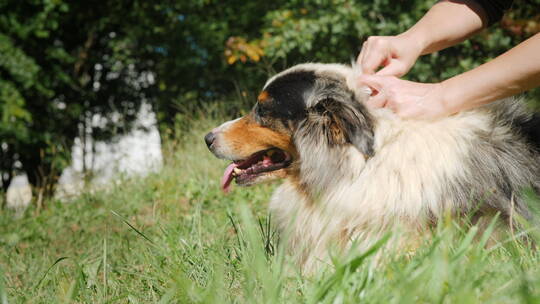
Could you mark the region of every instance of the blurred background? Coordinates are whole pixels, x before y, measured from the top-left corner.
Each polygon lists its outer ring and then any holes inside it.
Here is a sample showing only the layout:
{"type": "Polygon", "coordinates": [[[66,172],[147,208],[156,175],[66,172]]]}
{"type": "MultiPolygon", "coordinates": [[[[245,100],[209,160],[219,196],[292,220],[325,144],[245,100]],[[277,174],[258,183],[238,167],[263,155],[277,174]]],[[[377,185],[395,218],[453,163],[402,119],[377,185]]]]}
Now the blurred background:
{"type": "MultiPolygon", "coordinates": [[[[112,184],[118,174],[145,174],[163,167],[162,146],[179,144],[197,119],[214,116],[233,117],[249,110],[266,79],[278,71],[302,62],[349,63],[355,58],[363,41],[370,35],[396,35],[411,27],[434,2],[425,0],[395,1],[387,0],[365,1],[330,0],[286,1],[210,1],[128,1],[0,0],[0,201],[2,205],[22,206],[34,201],[39,208],[47,198],[69,196],[90,185],[112,184]]],[[[502,20],[459,46],[423,57],[405,78],[425,82],[440,81],[484,63],[540,31],[540,0],[516,0],[513,8],[502,20]]],[[[526,94],[532,108],[539,108],[540,94],[538,89],[526,94]]]]}

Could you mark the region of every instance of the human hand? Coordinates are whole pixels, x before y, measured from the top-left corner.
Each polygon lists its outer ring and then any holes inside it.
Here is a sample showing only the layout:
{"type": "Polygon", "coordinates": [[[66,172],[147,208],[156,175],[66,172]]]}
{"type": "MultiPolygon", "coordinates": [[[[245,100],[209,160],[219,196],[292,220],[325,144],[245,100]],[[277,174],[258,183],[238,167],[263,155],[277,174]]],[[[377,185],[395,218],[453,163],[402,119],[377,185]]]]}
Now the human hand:
{"type": "Polygon", "coordinates": [[[428,119],[432,119],[449,115],[458,111],[450,107],[444,100],[444,88],[442,83],[429,84],[406,81],[393,76],[367,75],[363,75],[358,78],[361,85],[366,85],[372,89],[372,95],[366,103],[369,108],[380,108],[385,107],[390,109],[402,118],[428,119]]]}
{"type": "Polygon", "coordinates": [[[423,51],[423,46],[419,41],[418,37],[410,37],[406,34],[402,34],[397,36],[371,36],[363,44],[362,49],[357,59],[357,63],[361,66],[363,74],[375,74],[383,76],[395,76],[400,77],[404,75],[409,71],[423,51]],[[377,69],[383,65],[383,68],[377,72],[377,69]]]}

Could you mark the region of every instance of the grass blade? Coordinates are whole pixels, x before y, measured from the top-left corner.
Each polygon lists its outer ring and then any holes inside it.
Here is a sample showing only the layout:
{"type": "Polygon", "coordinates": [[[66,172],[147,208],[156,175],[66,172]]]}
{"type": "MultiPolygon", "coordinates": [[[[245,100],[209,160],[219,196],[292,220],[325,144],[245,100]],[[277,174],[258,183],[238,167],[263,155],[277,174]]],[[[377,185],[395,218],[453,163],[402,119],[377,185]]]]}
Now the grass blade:
{"type": "Polygon", "coordinates": [[[46,276],[52,268],[60,262],[66,259],[68,259],[68,257],[60,257],[49,267],[42,277],[36,285],[35,288],[38,288],[42,282],[45,278],[46,276]]]}
{"type": "Polygon", "coordinates": [[[144,234],[132,225],[124,218],[117,213],[115,211],[111,210],[111,213],[119,218],[133,230],[139,235],[154,245],[156,244],[149,238],[144,234]]]}

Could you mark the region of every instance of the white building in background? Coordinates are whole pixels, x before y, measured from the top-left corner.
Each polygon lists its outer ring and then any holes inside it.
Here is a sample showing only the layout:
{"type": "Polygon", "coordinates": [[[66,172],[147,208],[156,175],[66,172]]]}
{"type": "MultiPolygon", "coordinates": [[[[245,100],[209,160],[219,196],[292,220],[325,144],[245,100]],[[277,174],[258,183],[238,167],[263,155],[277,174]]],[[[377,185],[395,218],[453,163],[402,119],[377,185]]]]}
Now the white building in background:
{"type": "MultiPolygon", "coordinates": [[[[64,170],[60,178],[56,194],[58,198],[65,199],[78,194],[84,186],[83,162],[86,162],[86,167],[92,170],[93,174],[91,185],[100,187],[108,184],[120,174],[129,175],[143,175],[161,169],[163,161],[161,150],[161,144],[160,135],[156,125],[156,116],[149,105],[142,105],[133,129],[127,134],[112,143],[94,142],[87,138],[87,144],[83,145],[80,138],[76,138],[72,151],[72,164],[64,170]],[[83,147],[88,147],[84,152],[83,147]],[[93,143],[94,149],[90,148],[93,143]]],[[[27,178],[23,175],[14,178],[7,192],[8,207],[20,209],[26,207],[31,201],[32,195],[27,178]]],[[[93,120],[99,121],[99,118],[93,120]]]]}

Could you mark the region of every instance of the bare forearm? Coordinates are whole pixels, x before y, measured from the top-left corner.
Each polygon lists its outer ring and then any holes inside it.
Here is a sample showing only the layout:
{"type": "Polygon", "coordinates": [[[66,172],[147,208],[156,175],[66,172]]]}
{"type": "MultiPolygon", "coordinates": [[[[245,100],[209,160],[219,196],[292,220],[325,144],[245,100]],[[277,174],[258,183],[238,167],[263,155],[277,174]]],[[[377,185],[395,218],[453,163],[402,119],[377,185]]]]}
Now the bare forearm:
{"type": "Polygon", "coordinates": [[[452,112],[468,109],[520,93],[527,90],[540,86],[540,32],[497,58],[474,69],[449,79],[441,83],[443,98],[446,105],[452,112]]]}
{"type": "Polygon", "coordinates": [[[485,12],[475,1],[440,1],[431,8],[420,21],[407,31],[400,35],[409,39],[413,39],[419,43],[422,50],[421,54],[428,54],[445,48],[454,45],[463,41],[483,28],[487,23],[485,12]]]}

